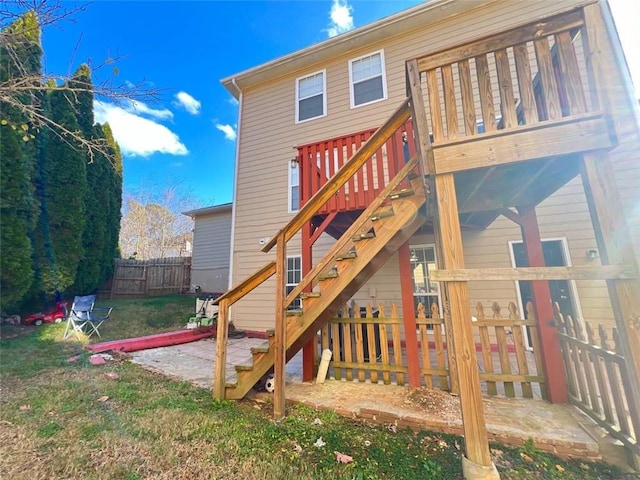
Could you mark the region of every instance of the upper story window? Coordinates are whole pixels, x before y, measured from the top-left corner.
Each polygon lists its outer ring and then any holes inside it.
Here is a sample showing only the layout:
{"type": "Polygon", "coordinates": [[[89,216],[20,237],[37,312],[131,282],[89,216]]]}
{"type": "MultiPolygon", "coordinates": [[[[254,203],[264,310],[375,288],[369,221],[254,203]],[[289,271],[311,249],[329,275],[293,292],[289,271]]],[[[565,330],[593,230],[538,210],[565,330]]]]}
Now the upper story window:
{"type": "Polygon", "coordinates": [[[296,80],[296,123],[298,123],[315,118],[326,116],[326,69],[296,80]]]}
{"type": "Polygon", "coordinates": [[[382,100],[387,99],[385,70],[384,63],[384,53],[383,50],[349,61],[351,105],[352,108],[382,100]]]}
{"type": "Polygon", "coordinates": [[[289,162],[289,201],[288,199],[289,208],[288,209],[289,213],[298,212],[300,205],[299,170],[299,164],[293,160],[289,162]]]}

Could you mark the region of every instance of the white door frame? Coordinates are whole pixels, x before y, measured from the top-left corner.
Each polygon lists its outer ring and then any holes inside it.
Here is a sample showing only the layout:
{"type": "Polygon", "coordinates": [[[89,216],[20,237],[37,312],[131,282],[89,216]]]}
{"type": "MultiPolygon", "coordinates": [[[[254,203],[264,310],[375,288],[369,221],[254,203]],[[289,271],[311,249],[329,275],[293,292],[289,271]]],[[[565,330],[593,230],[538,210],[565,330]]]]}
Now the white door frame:
{"type": "MultiPolygon", "coordinates": [[[[576,318],[573,320],[582,321],[583,318],[581,305],[575,280],[568,280],[573,302],[576,318]]],[[[561,243],[563,256],[567,267],[572,267],[572,262],[568,245],[568,241],[566,237],[549,237],[547,238],[540,238],[542,243],[550,241],[558,241],[561,243]]],[[[521,312],[522,318],[524,318],[526,313],[522,300],[520,289],[519,281],[514,281],[515,285],[519,311],[521,312]]],[[[514,244],[520,244],[525,243],[521,240],[509,240],[508,243],[512,268],[516,268],[515,257],[513,247],[514,244]]],[[[532,350],[532,346],[530,344],[528,335],[526,335],[526,327],[522,326],[525,341],[525,345],[528,350],[532,350]]]]}

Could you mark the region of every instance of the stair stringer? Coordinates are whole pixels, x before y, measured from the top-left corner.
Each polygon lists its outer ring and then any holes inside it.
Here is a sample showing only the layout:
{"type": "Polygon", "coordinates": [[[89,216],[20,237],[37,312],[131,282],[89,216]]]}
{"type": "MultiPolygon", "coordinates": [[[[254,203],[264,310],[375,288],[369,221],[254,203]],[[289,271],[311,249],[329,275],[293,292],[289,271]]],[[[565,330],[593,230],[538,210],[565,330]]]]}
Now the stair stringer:
{"type": "MultiPolygon", "coordinates": [[[[287,316],[287,343],[287,361],[291,358],[310,340],[316,335],[318,330],[335,315],[340,308],[393,256],[400,246],[408,240],[425,223],[425,217],[418,212],[425,200],[423,191],[420,187],[414,196],[397,198],[392,203],[396,215],[378,220],[374,223],[375,236],[354,243],[357,254],[355,258],[338,262],[338,277],[319,281],[321,296],[304,299],[304,311],[302,315],[287,316]]],[[[240,399],[273,367],[274,361],[273,347],[266,352],[257,350],[253,354],[253,369],[245,365],[237,367],[237,383],[227,384],[225,398],[230,399],[240,399]]]]}

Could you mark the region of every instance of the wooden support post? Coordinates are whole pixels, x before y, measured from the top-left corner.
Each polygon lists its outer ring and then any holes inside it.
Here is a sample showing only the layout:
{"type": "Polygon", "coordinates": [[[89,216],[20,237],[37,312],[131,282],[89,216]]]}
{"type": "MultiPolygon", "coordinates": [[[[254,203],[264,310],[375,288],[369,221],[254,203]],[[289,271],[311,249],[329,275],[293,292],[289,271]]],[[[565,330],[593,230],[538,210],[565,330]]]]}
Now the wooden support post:
{"type": "Polygon", "coordinates": [[[407,70],[407,89],[411,96],[411,109],[417,148],[421,158],[420,171],[424,175],[433,175],[435,172],[435,166],[432,146],[429,137],[429,128],[427,122],[426,110],[424,104],[424,97],[422,92],[420,71],[416,59],[407,62],[406,66],[407,70]]]}
{"type": "MultiPolygon", "coordinates": [[[[400,277],[400,283],[402,295],[402,303],[406,350],[407,366],[409,385],[410,388],[419,388],[421,385],[420,364],[417,337],[414,299],[413,294],[413,287],[411,267],[409,242],[405,242],[398,250],[400,277]]],[[[421,347],[428,349],[428,344],[421,347]]]]}
{"type": "MultiPolygon", "coordinates": [[[[449,365],[449,379],[451,391],[454,394],[459,395],[458,371],[457,369],[453,338],[453,327],[450,313],[443,308],[443,317],[445,329],[445,335],[447,346],[447,357],[449,365]]],[[[433,219],[433,224],[437,266],[440,268],[444,268],[445,263],[444,259],[443,248],[440,235],[438,234],[440,227],[436,209],[433,219]]],[[[440,282],[440,294],[443,305],[449,305],[449,297],[447,287],[448,283],[440,282]]]]}
{"type": "Polygon", "coordinates": [[[285,376],[286,354],[286,318],[284,300],[286,296],[286,247],[285,234],[281,231],[277,237],[276,270],[276,290],[275,333],[274,356],[274,418],[277,419],[284,417],[285,413],[285,376]]]}
{"type": "MultiPolygon", "coordinates": [[[[621,201],[616,186],[613,169],[606,152],[584,154],[581,174],[602,263],[606,265],[632,265],[638,271],[638,262],[633,249],[632,237],[627,226],[621,201]]],[[[640,403],[640,282],[636,279],[617,279],[606,281],[620,339],[620,351],[627,360],[630,373],[631,398],[626,399],[630,402],[640,403]]]]}
{"type": "MultiPolygon", "coordinates": [[[[311,223],[308,221],[302,229],[302,278],[304,278],[311,270],[313,266],[313,246],[311,238],[311,223]]],[[[316,355],[316,337],[315,337],[303,346],[303,381],[306,382],[312,381],[314,377],[314,363],[316,355]]]]}
{"type": "MultiPolygon", "coordinates": [[[[531,281],[534,311],[537,321],[536,327],[540,341],[541,353],[546,381],[548,400],[552,403],[568,403],[568,398],[564,370],[558,367],[563,364],[560,344],[554,324],[554,314],[550,290],[548,281],[531,281]]],[[[530,267],[544,267],[545,263],[535,207],[520,208],[518,222],[520,226],[525,249],[530,267]]]]}
{"type": "MultiPolygon", "coordinates": [[[[492,472],[481,478],[500,478],[492,463],[490,455],[479,374],[479,370],[473,332],[467,281],[448,282],[449,307],[453,330],[454,353],[456,358],[465,444],[466,460],[482,469],[486,469],[492,472]]],[[[439,244],[443,250],[442,254],[444,261],[443,268],[448,269],[464,268],[463,247],[453,173],[435,176],[435,188],[439,218],[439,228],[436,234],[440,236],[439,244]]]]}
{"type": "MultiPolygon", "coordinates": [[[[581,176],[593,225],[602,263],[612,265],[631,265],[638,269],[638,261],[633,248],[632,239],[626,221],[609,156],[606,152],[584,153],[581,168],[581,176]]],[[[620,351],[628,362],[630,395],[626,401],[633,403],[629,408],[637,411],[640,400],[640,282],[636,280],[608,280],[607,284],[620,340],[620,351]]],[[[611,61],[607,47],[612,47],[604,20],[600,3],[584,6],[583,12],[585,23],[583,30],[585,51],[588,57],[587,67],[592,103],[610,115],[621,114],[614,109],[615,102],[610,87],[611,61]]],[[[626,100],[629,105],[637,100],[628,94],[626,100]]]]}
{"type": "Polygon", "coordinates": [[[214,377],[213,394],[214,398],[220,400],[225,400],[226,380],[226,357],[228,330],[228,321],[229,305],[227,300],[222,300],[219,304],[218,318],[217,323],[216,350],[216,357],[214,377]]]}

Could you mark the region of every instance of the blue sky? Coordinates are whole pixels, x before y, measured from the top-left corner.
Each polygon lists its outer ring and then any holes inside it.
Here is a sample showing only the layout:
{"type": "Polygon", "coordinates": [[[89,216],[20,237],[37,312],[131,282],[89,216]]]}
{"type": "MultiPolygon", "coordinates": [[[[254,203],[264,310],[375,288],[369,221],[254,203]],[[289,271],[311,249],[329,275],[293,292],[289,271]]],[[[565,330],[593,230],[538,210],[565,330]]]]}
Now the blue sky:
{"type": "MultiPolygon", "coordinates": [[[[147,188],[162,190],[164,185],[176,186],[193,194],[193,208],[232,201],[237,104],[220,83],[220,79],[326,39],[331,35],[361,26],[414,5],[421,0],[315,0],[273,1],[128,1],[98,1],[88,5],[85,11],[75,14],[73,19],[44,29],[45,71],[60,74],[72,73],[84,60],[98,66],[110,57],[118,57],[116,83],[145,84],[162,91],[159,101],[116,105],[104,101],[96,104],[97,121],[108,120],[124,153],[124,190],[147,188]]],[[[640,48],[633,23],[640,17],[640,0],[612,0],[612,7],[630,66],[634,70],[636,90],[640,84],[640,48]]],[[[114,64],[94,71],[94,84],[112,78],[114,64]]]]}

